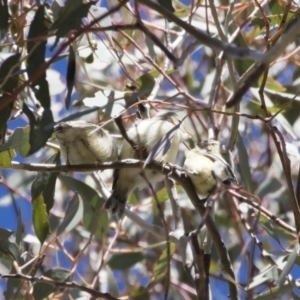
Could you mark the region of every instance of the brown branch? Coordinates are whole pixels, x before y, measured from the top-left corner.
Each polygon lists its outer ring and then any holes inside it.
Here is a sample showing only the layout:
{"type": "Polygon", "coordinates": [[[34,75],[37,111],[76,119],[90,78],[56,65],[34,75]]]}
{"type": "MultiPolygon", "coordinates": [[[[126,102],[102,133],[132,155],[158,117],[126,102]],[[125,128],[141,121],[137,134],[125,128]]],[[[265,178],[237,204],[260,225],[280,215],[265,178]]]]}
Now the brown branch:
{"type": "Polygon", "coordinates": [[[194,232],[190,235],[190,239],[193,250],[195,264],[197,266],[195,274],[195,282],[197,294],[197,299],[200,300],[209,300],[209,288],[207,284],[209,282],[206,277],[210,275],[206,273],[206,269],[204,265],[204,252],[202,248],[201,250],[197,236],[198,234],[194,232]]]}
{"type": "MultiPolygon", "coordinates": [[[[250,206],[256,209],[265,215],[269,218],[280,227],[287,231],[291,233],[291,235],[295,238],[297,237],[295,228],[289,225],[280,219],[265,208],[260,205],[257,203],[251,200],[247,197],[242,195],[231,189],[228,189],[227,192],[231,195],[235,197],[241,202],[247,203],[250,206]]],[[[239,191],[240,193],[243,191],[239,191]]]]}
{"type": "Polygon", "coordinates": [[[165,220],[161,205],[153,187],[153,186],[145,175],[143,171],[142,170],[141,175],[147,183],[147,184],[151,191],[156,203],[160,217],[161,220],[165,229],[165,234],[167,245],[167,268],[165,280],[165,290],[164,299],[167,300],[170,286],[170,269],[171,265],[170,263],[171,259],[170,250],[170,241],[168,228],[166,220],[165,220]]]}
{"type": "Polygon", "coordinates": [[[88,293],[92,296],[98,298],[110,300],[118,300],[118,298],[114,297],[108,293],[102,293],[90,288],[78,284],[74,282],[64,282],[56,281],[50,278],[43,276],[37,277],[29,276],[21,274],[8,274],[6,275],[0,274],[0,278],[18,279],[22,279],[31,282],[41,282],[50,284],[55,286],[56,287],[69,288],[73,288],[78,289],[84,291],[88,293]]]}
{"type": "MultiPolygon", "coordinates": [[[[93,171],[109,169],[124,168],[140,168],[142,161],[129,159],[127,160],[91,165],[76,165],[62,166],[38,164],[23,164],[12,162],[13,169],[20,169],[30,171],[66,172],[75,171],[93,171]]],[[[163,166],[156,162],[151,162],[146,165],[146,169],[149,169],[157,171],[175,180],[183,187],[192,203],[201,216],[205,216],[206,208],[203,202],[199,198],[189,177],[185,176],[185,173],[180,172],[176,166],[166,165],[163,166]]],[[[230,296],[231,300],[235,300],[238,299],[238,293],[235,281],[235,276],[227,250],[215,223],[212,219],[210,215],[208,215],[205,223],[211,235],[217,250],[224,270],[231,278],[228,282],[230,296]]]]}
{"type": "Polygon", "coordinates": [[[93,26],[106,17],[120,9],[124,4],[128,2],[128,0],[121,0],[117,5],[102,15],[98,18],[94,20],[85,27],[81,28],[75,32],[73,32],[73,36],[71,37],[64,43],[61,46],[53,56],[47,61],[43,63],[39,69],[35,71],[31,78],[30,78],[17,88],[16,88],[12,94],[3,100],[0,104],[0,110],[15,100],[20,93],[28,86],[38,78],[42,74],[48,69],[51,64],[55,62],[61,53],[71,44],[82,34],[86,32],[93,26]]]}

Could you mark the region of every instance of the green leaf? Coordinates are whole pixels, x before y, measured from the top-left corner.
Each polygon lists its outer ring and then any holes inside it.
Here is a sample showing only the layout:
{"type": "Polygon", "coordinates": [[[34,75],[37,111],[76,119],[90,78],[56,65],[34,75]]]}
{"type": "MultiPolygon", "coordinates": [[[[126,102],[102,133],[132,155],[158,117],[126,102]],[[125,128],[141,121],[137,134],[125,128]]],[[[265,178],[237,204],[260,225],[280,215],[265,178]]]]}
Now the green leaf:
{"type": "Polygon", "coordinates": [[[281,227],[276,225],[276,223],[272,222],[269,218],[262,213],[260,213],[259,216],[259,220],[258,220],[261,226],[265,229],[268,234],[280,244],[280,238],[281,238],[286,242],[291,242],[294,240],[294,236],[289,232],[281,227]]]}
{"type": "MultiPolygon", "coordinates": [[[[42,282],[38,282],[33,285],[33,298],[36,299],[44,299],[54,292],[60,288],[53,285],[42,282]]],[[[69,279],[70,275],[71,275],[69,270],[67,270],[60,268],[56,268],[46,271],[43,275],[43,276],[47,277],[59,282],[65,282],[69,279]]]]}
{"type": "Polygon", "coordinates": [[[278,286],[273,287],[275,288],[270,288],[267,292],[263,293],[261,293],[257,296],[252,299],[257,300],[258,300],[283,299],[282,297],[289,295],[290,291],[291,293],[291,288],[290,284],[286,284],[280,287],[278,286]]]}
{"type": "Polygon", "coordinates": [[[78,194],[75,194],[72,200],[70,201],[63,220],[57,230],[57,236],[64,232],[66,233],[69,232],[79,224],[83,217],[83,203],[78,194]]]}
{"type": "Polygon", "coordinates": [[[33,213],[32,211],[33,219],[33,224],[35,232],[38,238],[42,245],[50,231],[49,227],[48,216],[46,206],[44,201],[44,197],[40,194],[35,198],[33,198],[32,203],[32,207],[33,213]]]}
{"type": "MultiPolygon", "coordinates": [[[[285,92],[286,90],[287,89],[283,86],[277,81],[273,78],[271,77],[267,77],[267,79],[265,87],[271,90],[273,90],[277,92],[285,92]]],[[[263,75],[259,77],[258,81],[258,85],[261,86],[263,78],[263,75]]]]}
{"type": "MultiPolygon", "coordinates": [[[[20,297],[19,298],[16,294],[16,290],[21,286],[19,285],[23,283],[22,282],[20,279],[13,278],[9,278],[8,280],[7,278],[7,286],[5,291],[3,294],[5,300],[9,300],[13,299],[20,300],[24,300],[24,295],[20,295],[20,297]]],[[[17,271],[14,265],[12,264],[10,271],[10,274],[14,274],[18,272],[17,271]]]]}
{"type": "Polygon", "coordinates": [[[139,286],[135,286],[132,290],[130,294],[130,299],[139,300],[149,300],[150,298],[149,291],[145,287],[139,286]]]}
{"type": "Polygon", "coordinates": [[[238,151],[239,159],[241,166],[241,172],[242,182],[246,185],[247,189],[249,192],[253,192],[253,185],[251,173],[250,169],[248,153],[247,152],[242,138],[240,134],[238,132],[237,137],[236,144],[238,151]]]}
{"type": "Polygon", "coordinates": [[[82,182],[71,177],[60,175],[59,178],[69,189],[79,194],[83,201],[84,210],[83,223],[84,227],[90,231],[94,230],[96,237],[102,238],[106,235],[108,227],[108,220],[107,211],[103,209],[104,201],[99,195],[96,191],[86,184],[82,182]]]}
{"type": "Polygon", "coordinates": [[[107,274],[107,278],[109,289],[109,291],[112,296],[117,297],[119,296],[119,293],[117,283],[115,278],[111,269],[108,265],[105,265],[105,267],[107,274]]]}
{"type": "MultiPolygon", "coordinates": [[[[256,17],[252,17],[249,26],[257,26],[261,29],[265,27],[266,23],[263,17],[259,17],[255,16],[256,17]]],[[[282,13],[280,14],[270,15],[266,16],[271,25],[279,25],[281,22],[283,14],[282,13]]],[[[288,13],[287,20],[288,21],[295,15],[292,13],[288,13]]]]}
{"type": "MultiPolygon", "coordinates": [[[[47,27],[45,25],[45,12],[46,8],[42,4],[38,9],[30,26],[28,37],[27,48],[28,55],[27,62],[27,71],[30,79],[45,62],[45,56],[47,39],[41,40],[41,37],[46,35],[48,31],[47,27]]],[[[46,79],[46,70],[40,74],[41,75],[32,82],[31,87],[32,87],[36,97],[40,102],[42,106],[46,109],[50,109],[50,95],[48,83],[46,79]],[[38,86],[38,88],[35,87],[38,86]]]]}
{"type": "Polygon", "coordinates": [[[174,243],[170,243],[169,252],[170,250],[170,255],[168,258],[168,250],[166,247],[165,251],[164,249],[159,259],[154,268],[152,277],[151,282],[151,284],[156,283],[160,281],[166,276],[167,272],[168,264],[168,260],[170,260],[175,251],[175,245],[174,243]]]}
{"type": "Polygon", "coordinates": [[[97,2],[92,1],[86,4],[81,1],[83,0],[67,0],[65,5],[59,12],[57,17],[54,22],[50,28],[50,30],[57,30],[56,35],[56,40],[52,48],[53,49],[55,48],[60,38],[65,37],[70,30],[76,30],[80,28],[81,24],[81,19],[87,16],[88,13],[91,6],[97,2]]]}
{"type": "Polygon", "coordinates": [[[4,258],[5,260],[12,261],[14,260],[18,262],[20,261],[20,257],[21,255],[18,246],[14,243],[13,243],[6,239],[2,240],[1,239],[0,248],[0,257],[4,258]]]}
{"type": "Polygon", "coordinates": [[[295,265],[295,262],[297,258],[298,243],[296,243],[293,250],[291,254],[289,255],[288,260],[281,273],[278,279],[278,282],[279,286],[282,286],[287,279],[286,276],[290,273],[292,269],[295,265]]]}
{"type": "Polygon", "coordinates": [[[0,152],[0,168],[11,168],[12,166],[11,162],[13,158],[14,157],[16,156],[14,150],[10,149],[9,150],[5,150],[0,152]]]}
{"type": "Polygon", "coordinates": [[[4,38],[6,34],[8,29],[9,19],[9,14],[8,9],[7,0],[2,0],[4,1],[0,1],[0,41],[4,38]]]}
{"type": "Polygon", "coordinates": [[[17,208],[17,226],[16,231],[15,233],[16,237],[15,241],[18,246],[20,247],[21,243],[22,243],[23,229],[22,217],[21,210],[20,208],[17,208]]]}
{"type": "Polygon", "coordinates": [[[128,107],[141,100],[142,99],[146,99],[151,93],[155,85],[155,81],[153,77],[148,73],[146,73],[139,77],[136,81],[138,85],[139,86],[137,91],[129,94],[125,94],[124,98],[126,103],[127,108],[128,107]]]}
{"type": "Polygon", "coordinates": [[[175,10],[172,4],[172,0],[158,0],[158,3],[168,10],[172,12],[173,14],[175,11],[175,10]]]}
{"type": "Polygon", "coordinates": [[[13,149],[17,151],[22,157],[26,157],[29,151],[30,147],[29,141],[30,131],[30,126],[27,126],[23,128],[18,127],[9,138],[6,143],[0,146],[0,151],[8,150],[13,149]]]}
{"type": "MultiPolygon", "coordinates": [[[[157,78],[162,74],[157,70],[156,69],[151,71],[148,73],[148,74],[155,78],[157,78]]],[[[168,69],[164,72],[168,75],[170,75],[174,73],[175,71],[175,69],[168,69]]]]}
{"type": "MultiPolygon", "coordinates": [[[[5,102],[7,98],[9,98],[11,94],[18,85],[18,77],[15,73],[19,72],[20,65],[19,63],[21,55],[19,53],[9,57],[5,60],[3,62],[0,68],[0,80],[1,92],[2,96],[0,98],[0,103],[5,102]]],[[[7,126],[7,120],[9,119],[13,106],[13,100],[9,104],[0,109],[0,144],[4,143],[7,126]]]]}
{"type": "Polygon", "coordinates": [[[142,253],[138,252],[133,252],[135,253],[126,253],[114,254],[107,262],[110,267],[114,270],[123,270],[127,269],[131,267],[138,262],[142,261],[144,259],[144,255],[142,253]]]}
{"type": "Polygon", "coordinates": [[[29,120],[30,124],[30,139],[29,137],[30,146],[29,153],[28,151],[27,156],[31,155],[37,151],[44,146],[52,134],[53,132],[53,124],[54,124],[52,112],[50,109],[44,109],[42,116],[40,117],[35,118],[34,114],[32,112],[27,106],[24,102],[23,104],[23,112],[25,113],[29,120]]]}
{"type": "Polygon", "coordinates": [[[73,90],[75,79],[76,66],[75,61],[75,54],[74,50],[72,46],[70,46],[69,49],[69,54],[67,72],[66,78],[67,84],[67,95],[65,101],[65,105],[67,110],[68,109],[70,105],[72,92],[73,90]]]}
{"type": "Polygon", "coordinates": [[[2,228],[0,228],[0,241],[6,239],[8,239],[13,233],[12,231],[2,228]]]}
{"type": "MultiPolygon", "coordinates": [[[[54,203],[54,196],[56,180],[59,174],[58,172],[38,172],[38,173],[32,185],[31,189],[31,193],[32,199],[34,199],[40,196],[42,196],[45,204],[46,206],[46,210],[47,214],[48,214],[54,203]]],[[[54,155],[44,162],[47,164],[55,164],[59,165],[60,163],[60,154],[58,151],[58,153],[54,155]]]]}

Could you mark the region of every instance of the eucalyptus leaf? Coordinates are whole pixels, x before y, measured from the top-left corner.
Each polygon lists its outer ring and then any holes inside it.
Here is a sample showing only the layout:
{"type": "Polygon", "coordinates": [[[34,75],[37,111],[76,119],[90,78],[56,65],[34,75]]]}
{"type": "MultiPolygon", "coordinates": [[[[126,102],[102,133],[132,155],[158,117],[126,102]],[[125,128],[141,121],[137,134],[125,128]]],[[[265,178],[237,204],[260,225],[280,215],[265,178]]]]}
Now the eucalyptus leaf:
{"type": "MultiPolygon", "coordinates": [[[[58,176],[59,172],[39,172],[36,177],[32,185],[31,190],[31,195],[33,200],[38,197],[41,196],[43,197],[44,203],[46,206],[46,210],[47,214],[48,214],[54,203],[54,196],[56,180],[58,176]]],[[[59,151],[58,153],[54,155],[44,162],[47,164],[55,164],[59,165],[60,163],[60,156],[59,151]]]]}
{"type": "Polygon", "coordinates": [[[170,130],[158,141],[149,154],[144,163],[144,168],[149,163],[153,161],[158,157],[161,157],[166,154],[169,149],[170,149],[172,141],[172,139],[178,129],[180,128],[181,124],[182,123],[178,123],[170,130]]]}
{"type": "Polygon", "coordinates": [[[268,234],[280,244],[281,239],[283,239],[286,241],[292,242],[293,239],[294,241],[294,237],[290,232],[279,226],[275,223],[271,221],[268,217],[261,213],[259,214],[259,218],[258,220],[261,226],[265,229],[268,234]]]}
{"type": "Polygon", "coordinates": [[[64,7],[60,9],[56,18],[54,22],[50,28],[50,30],[56,30],[56,39],[54,44],[52,48],[53,49],[55,48],[60,38],[65,37],[70,30],[76,30],[80,28],[81,24],[81,19],[86,17],[89,11],[90,7],[96,3],[96,1],[92,1],[87,3],[83,3],[82,0],[67,0],[64,7]]]}
{"type": "MultiPolygon", "coordinates": [[[[0,103],[6,101],[10,96],[10,95],[18,85],[18,76],[15,75],[15,72],[18,72],[20,68],[20,60],[21,54],[18,53],[10,56],[2,62],[0,69],[0,82],[1,90],[0,103]]],[[[0,109],[0,144],[5,142],[5,136],[7,128],[7,120],[9,119],[13,106],[14,102],[12,101],[8,104],[0,109]]]]}
{"type": "Polygon", "coordinates": [[[159,259],[154,268],[151,281],[151,286],[154,282],[156,283],[162,280],[166,276],[168,268],[168,260],[170,260],[175,251],[175,245],[174,243],[170,243],[169,246],[169,254],[170,256],[168,258],[168,250],[167,248],[163,250],[162,254],[161,254],[159,259]]]}
{"type": "Polygon", "coordinates": [[[69,47],[69,52],[68,63],[66,79],[67,83],[67,95],[65,101],[65,105],[67,109],[69,108],[71,100],[71,97],[74,85],[75,79],[76,66],[75,59],[75,52],[72,46],[69,47]]]}
{"type": "Polygon", "coordinates": [[[245,184],[249,192],[253,192],[253,185],[250,167],[249,163],[249,159],[247,151],[242,138],[240,134],[238,132],[237,137],[236,145],[238,150],[239,159],[241,166],[240,171],[241,169],[241,175],[243,183],[245,184]]]}
{"type": "Polygon", "coordinates": [[[70,201],[63,220],[59,226],[57,230],[57,236],[64,232],[67,233],[74,229],[79,223],[82,220],[83,216],[83,203],[78,194],[75,194],[72,200],[70,201]]]}
{"type": "Polygon", "coordinates": [[[15,243],[11,242],[7,239],[3,239],[0,243],[0,257],[12,262],[15,261],[20,262],[21,256],[21,255],[20,251],[18,247],[15,243]]]}
{"type": "Polygon", "coordinates": [[[13,149],[17,151],[22,157],[26,157],[30,149],[29,139],[30,133],[30,126],[27,126],[23,128],[19,127],[14,130],[13,134],[9,136],[9,138],[6,142],[5,144],[0,145],[0,151],[10,150],[13,149]]]}
{"type": "Polygon", "coordinates": [[[115,254],[109,259],[107,263],[111,269],[112,268],[114,270],[123,270],[127,269],[131,267],[135,264],[143,260],[144,259],[144,255],[142,253],[136,252],[132,252],[134,253],[125,253],[115,254]]]}
{"type": "MultiPolygon", "coordinates": [[[[29,78],[33,78],[35,74],[44,63],[45,61],[45,56],[47,39],[45,37],[41,42],[41,37],[47,35],[48,28],[45,25],[45,11],[46,9],[44,5],[41,5],[36,12],[35,16],[30,26],[28,37],[27,50],[28,54],[27,63],[27,70],[29,78]]],[[[38,77],[33,80],[31,86],[37,98],[45,109],[50,109],[50,95],[48,83],[46,79],[46,71],[43,71],[38,77]]]]}
{"type": "Polygon", "coordinates": [[[44,198],[41,194],[32,199],[32,208],[33,226],[36,234],[42,245],[50,232],[47,211],[44,199],[44,198]]]}
{"type": "Polygon", "coordinates": [[[11,168],[12,166],[11,162],[14,157],[16,156],[14,151],[15,150],[10,149],[6,150],[0,151],[0,168],[11,168]]]}
{"type": "Polygon", "coordinates": [[[30,148],[26,156],[30,156],[44,146],[52,134],[53,132],[53,118],[52,111],[49,109],[45,109],[40,117],[35,118],[33,112],[29,109],[25,103],[23,103],[23,111],[28,118],[30,123],[30,139],[29,137],[30,148]]]}
{"type": "MultiPolygon", "coordinates": [[[[54,292],[59,288],[52,284],[50,284],[43,282],[35,282],[33,286],[33,295],[34,299],[44,299],[54,292]]],[[[62,282],[66,282],[69,278],[71,275],[70,271],[65,269],[59,268],[54,268],[47,271],[42,275],[49,278],[50,278],[55,281],[62,282]]]]}
{"type": "Polygon", "coordinates": [[[13,232],[9,230],[4,228],[0,228],[0,243],[1,241],[1,240],[8,239],[13,233],[13,232]]]}
{"type": "Polygon", "coordinates": [[[4,1],[0,1],[0,41],[5,38],[8,29],[9,21],[9,14],[8,9],[7,0],[2,0],[4,1]]]}
{"type": "Polygon", "coordinates": [[[296,243],[292,252],[289,256],[285,266],[284,267],[278,279],[278,282],[279,286],[282,286],[287,279],[288,278],[286,278],[291,271],[294,266],[295,266],[295,262],[297,258],[298,254],[299,245],[296,243]]]}
{"type": "Polygon", "coordinates": [[[107,273],[108,282],[110,294],[115,297],[118,297],[119,295],[118,286],[112,270],[107,264],[105,267],[105,269],[107,273]]]}
{"type": "Polygon", "coordinates": [[[59,178],[69,189],[79,194],[83,201],[83,207],[84,211],[83,220],[83,224],[90,232],[94,229],[96,237],[102,237],[106,234],[108,227],[108,219],[107,212],[103,208],[104,200],[100,197],[96,191],[86,184],[78,180],[68,176],[60,175],[59,178]]]}
{"type": "Polygon", "coordinates": [[[172,0],[158,0],[158,3],[168,10],[172,12],[173,14],[175,11],[175,10],[172,4],[172,0]]]}

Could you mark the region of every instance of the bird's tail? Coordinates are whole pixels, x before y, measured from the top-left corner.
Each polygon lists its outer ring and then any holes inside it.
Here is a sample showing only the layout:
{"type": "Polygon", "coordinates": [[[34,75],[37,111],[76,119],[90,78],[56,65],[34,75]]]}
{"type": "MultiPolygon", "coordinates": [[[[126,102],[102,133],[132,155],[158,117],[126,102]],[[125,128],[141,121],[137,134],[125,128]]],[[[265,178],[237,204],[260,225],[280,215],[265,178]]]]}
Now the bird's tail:
{"type": "Polygon", "coordinates": [[[117,216],[119,219],[123,217],[127,200],[127,192],[121,192],[117,190],[114,190],[110,197],[108,199],[105,204],[105,208],[111,210],[113,214],[117,216]]]}

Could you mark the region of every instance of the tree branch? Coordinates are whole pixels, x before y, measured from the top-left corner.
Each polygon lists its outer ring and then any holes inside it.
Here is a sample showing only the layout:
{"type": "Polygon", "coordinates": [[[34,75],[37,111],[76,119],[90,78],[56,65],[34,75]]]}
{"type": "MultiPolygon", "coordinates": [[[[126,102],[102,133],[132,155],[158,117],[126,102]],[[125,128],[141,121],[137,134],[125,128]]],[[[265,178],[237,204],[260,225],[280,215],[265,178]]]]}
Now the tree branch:
{"type": "MultiPolygon", "coordinates": [[[[18,169],[30,171],[66,172],[75,171],[91,171],[121,168],[140,168],[142,162],[138,160],[134,160],[133,159],[92,165],[74,165],[62,166],[39,164],[21,164],[16,162],[12,162],[13,169],[18,169]]],[[[200,215],[205,216],[206,208],[203,202],[199,198],[189,177],[188,177],[181,171],[182,169],[176,166],[168,164],[162,165],[156,162],[151,162],[146,165],[146,168],[160,172],[178,182],[186,192],[189,198],[200,215]]],[[[235,276],[226,247],[215,224],[210,215],[207,215],[205,223],[210,233],[215,244],[224,270],[231,278],[228,282],[230,296],[231,300],[235,300],[238,299],[238,293],[235,281],[235,276]]]]}
{"type": "Polygon", "coordinates": [[[10,274],[4,275],[0,274],[0,278],[18,279],[22,279],[31,282],[41,282],[50,284],[55,286],[56,287],[68,288],[73,288],[78,289],[84,291],[88,293],[92,296],[98,298],[110,300],[118,300],[118,298],[114,297],[108,293],[102,293],[90,288],[78,284],[74,282],[64,282],[56,281],[50,278],[43,276],[37,277],[29,276],[21,274],[10,274]]]}

